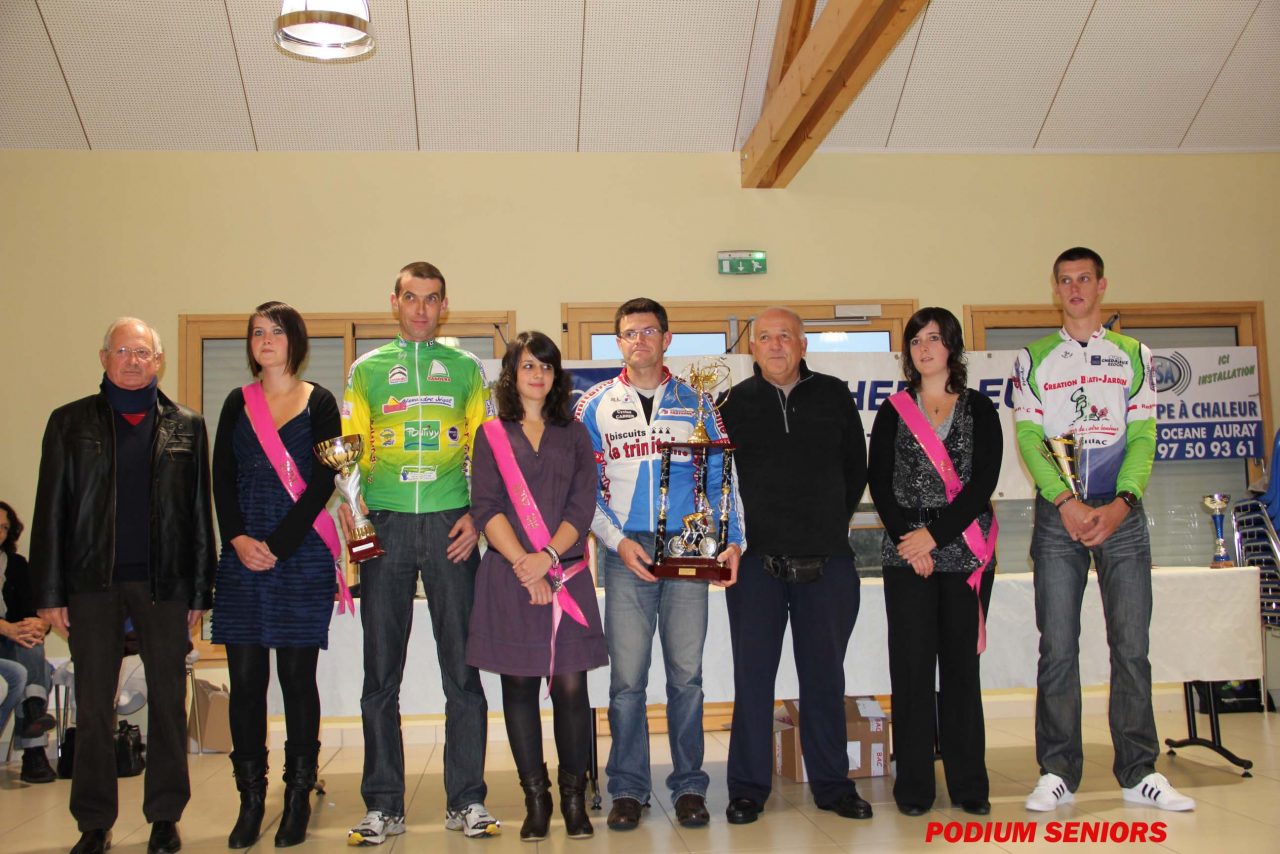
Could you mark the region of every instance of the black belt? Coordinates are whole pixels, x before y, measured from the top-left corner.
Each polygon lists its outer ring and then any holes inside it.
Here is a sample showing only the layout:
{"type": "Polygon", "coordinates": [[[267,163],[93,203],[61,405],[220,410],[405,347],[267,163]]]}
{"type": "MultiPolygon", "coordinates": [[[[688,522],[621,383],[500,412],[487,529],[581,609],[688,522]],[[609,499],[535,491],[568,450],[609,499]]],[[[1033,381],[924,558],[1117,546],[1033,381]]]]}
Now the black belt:
{"type": "Polygon", "coordinates": [[[828,558],[823,556],[764,555],[761,560],[766,572],[781,581],[792,583],[808,583],[818,580],[822,575],[823,569],[828,558]]]}

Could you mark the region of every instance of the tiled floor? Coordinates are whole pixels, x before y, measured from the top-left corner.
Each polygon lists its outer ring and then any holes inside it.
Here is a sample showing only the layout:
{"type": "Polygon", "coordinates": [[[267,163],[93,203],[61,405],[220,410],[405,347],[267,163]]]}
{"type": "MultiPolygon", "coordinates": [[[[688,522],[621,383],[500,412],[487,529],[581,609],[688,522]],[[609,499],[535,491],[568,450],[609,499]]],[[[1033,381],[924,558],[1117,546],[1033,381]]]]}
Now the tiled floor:
{"type": "MultiPolygon", "coordinates": [[[[988,758],[992,782],[993,822],[1036,822],[1037,842],[966,844],[965,851],[1069,851],[1154,849],[1192,854],[1236,854],[1280,851],[1280,715],[1242,714],[1223,717],[1224,741],[1239,754],[1255,762],[1250,780],[1210,752],[1195,748],[1161,756],[1158,767],[1179,789],[1197,798],[1197,811],[1179,815],[1123,805],[1110,771],[1111,753],[1105,716],[1085,716],[1086,775],[1076,803],[1052,815],[1026,813],[1021,802],[1036,779],[1031,719],[1021,718],[988,719],[988,758]],[[1158,822],[1166,824],[1163,844],[1068,844],[1047,841],[1051,822],[1158,822]]],[[[667,798],[657,796],[638,831],[614,834],[604,828],[604,813],[593,814],[597,831],[593,840],[568,841],[557,814],[549,840],[536,845],[520,843],[518,829],[523,816],[522,799],[506,742],[491,741],[488,758],[489,808],[506,823],[501,837],[472,841],[443,829],[442,746],[426,740],[438,727],[415,723],[416,738],[407,734],[408,833],[382,846],[382,852],[520,852],[524,854],[610,852],[891,852],[937,851],[952,847],[941,841],[925,842],[928,824],[973,820],[957,810],[937,809],[921,818],[904,818],[893,808],[890,779],[861,782],[860,790],[876,807],[872,821],[851,821],[817,810],[805,787],[778,779],[761,820],[749,826],[730,826],[724,821],[727,733],[708,733],[706,766],[713,780],[709,798],[714,821],[706,828],[687,830],[676,826],[667,798]]],[[[79,836],[67,811],[68,781],[29,787],[18,781],[17,761],[0,771],[0,852],[66,851],[79,836]]],[[[341,743],[354,740],[349,729],[327,733],[321,763],[327,789],[301,851],[345,851],[346,830],[364,814],[359,792],[363,750],[341,743]]],[[[225,755],[191,756],[193,799],[180,826],[187,851],[225,851],[225,838],[235,817],[237,800],[225,755]]],[[[113,851],[144,852],[148,829],[140,813],[141,777],[120,781],[121,808],[113,851]]],[[[269,850],[280,807],[279,768],[275,768],[269,797],[268,826],[256,850],[269,850]]],[[[659,786],[670,765],[665,737],[654,737],[654,777],[659,786]]],[[[1184,736],[1182,713],[1158,713],[1161,738],[1184,736]]],[[[494,720],[491,735],[501,737],[501,722],[494,720]]],[[[553,746],[548,742],[549,763],[554,771],[553,746]]]]}

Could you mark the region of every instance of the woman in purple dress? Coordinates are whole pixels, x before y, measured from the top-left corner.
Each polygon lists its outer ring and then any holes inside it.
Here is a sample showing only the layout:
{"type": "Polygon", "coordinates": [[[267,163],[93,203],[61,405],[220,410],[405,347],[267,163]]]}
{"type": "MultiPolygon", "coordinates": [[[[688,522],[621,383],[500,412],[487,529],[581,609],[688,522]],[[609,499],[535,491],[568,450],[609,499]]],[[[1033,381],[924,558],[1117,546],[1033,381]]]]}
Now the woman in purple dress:
{"type": "Polygon", "coordinates": [[[552,807],[549,778],[543,755],[539,697],[543,678],[550,678],[562,813],[569,838],[589,838],[593,832],[583,801],[590,756],[591,731],[586,672],[607,663],[607,653],[591,573],[580,565],[596,503],[594,454],[586,429],[570,416],[570,379],[562,369],[559,349],[540,331],[518,334],[508,349],[495,390],[499,418],[474,438],[472,466],[472,516],[489,543],[479,569],[466,656],[469,665],[501,674],[506,728],[526,801],[527,815],[519,835],[529,842],[546,838],[552,807]],[[509,492],[526,487],[542,519],[531,524],[528,511],[518,514],[509,492]],[[493,442],[488,430],[500,430],[493,442]]]}

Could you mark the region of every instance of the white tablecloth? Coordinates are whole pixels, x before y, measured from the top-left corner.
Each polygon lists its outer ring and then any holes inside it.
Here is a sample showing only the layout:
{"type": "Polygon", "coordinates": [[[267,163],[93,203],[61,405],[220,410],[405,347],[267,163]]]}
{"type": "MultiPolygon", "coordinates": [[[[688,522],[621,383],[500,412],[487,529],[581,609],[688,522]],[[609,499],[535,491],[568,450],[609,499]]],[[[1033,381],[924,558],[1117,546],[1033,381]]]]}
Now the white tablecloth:
{"type": "MultiPolygon", "coordinates": [[[[1154,682],[1259,678],[1264,668],[1258,626],[1258,571],[1252,567],[1234,568],[1157,568],[1153,574],[1154,605],[1150,639],[1154,682]]],[[[984,689],[1034,688],[1038,645],[1031,574],[997,574],[988,616],[988,648],[981,661],[984,689]]],[[[844,664],[847,694],[886,694],[890,692],[886,639],[887,634],[882,581],[875,578],[862,580],[860,613],[844,664]]],[[[335,613],[330,628],[329,648],[320,654],[318,679],[324,716],[358,716],[362,679],[362,635],[359,619],[335,613]]],[[[415,616],[401,696],[403,714],[441,714],[445,706],[426,601],[415,602],[415,616]]],[[[712,587],[709,598],[709,625],[704,657],[704,693],[707,702],[731,701],[734,696],[728,621],[723,591],[712,587]]],[[[1081,680],[1087,686],[1109,682],[1109,662],[1097,578],[1092,578],[1083,601],[1081,643],[1081,680]]],[[[781,699],[799,695],[788,629],[774,694],[781,699]]],[[[665,679],[660,648],[655,637],[648,693],[649,704],[665,703],[665,679]]],[[[588,686],[593,707],[608,705],[608,667],[591,672],[588,686]]],[[[498,676],[486,673],[482,676],[491,711],[502,708],[498,676]]],[[[283,712],[278,685],[273,678],[269,699],[270,714],[283,712]]],[[[598,591],[600,610],[604,613],[604,591],[598,591]]]]}

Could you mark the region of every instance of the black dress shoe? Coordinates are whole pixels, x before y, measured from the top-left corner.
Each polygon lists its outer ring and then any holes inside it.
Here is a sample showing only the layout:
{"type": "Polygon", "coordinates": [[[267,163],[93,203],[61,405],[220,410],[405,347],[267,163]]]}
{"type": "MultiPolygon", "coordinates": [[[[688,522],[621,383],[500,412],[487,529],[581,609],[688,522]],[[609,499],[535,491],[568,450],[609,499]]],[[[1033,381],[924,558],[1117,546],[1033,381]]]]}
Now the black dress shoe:
{"type": "Polygon", "coordinates": [[[111,830],[90,830],[82,832],[81,838],[71,850],[70,854],[102,854],[111,848],[111,830]]]}
{"type": "Polygon", "coordinates": [[[181,849],[182,845],[175,821],[157,821],[152,824],[152,828],[148,845],[148,854],[175,854],[181,849]]]}
{"type": "Polygon", "coordinates": [[[631,830],[636,828],[640,822],[642,811],[645,805],[636,799],[623,797],[614,799],[607,821],[607,826],[612,830],[631,830]]]}
{"type": "Polygon", "coordinates": [[[991,808],[990,802],[985,799],[973,799],[960,802],[961,809],[967,814],[984,816],[990,814],[991,808]]]}
{"type": "Polygon", "coordinates": [[[762,805],[748,798],[734,798],[730,802],[726,811],[726,816],[729,823],[741,825],[755,822],[763,809],[762,805]]]}
{"type": "Polygon", "coordinates": [[[871,818],[873,813],[871,804],[860,796],[855,791],[841,796],[835,801],[825,804],[819,804],[820,809],[834,812],[842,817],[862,820],[871,818]]]}
{"type": "Polygon", "coordinates": [[[924,815],[929,811],[930,807],[917,804],[899,804],[898,809],[901,814],[912,817],[916,817],[924,815]]]}
{"type": "Polygon", "coordinates": [[[682,826],[688,828],[705,826],[711,820],[707,809],[704,796],[692,792],[679,796],[675,803],[675,807],[677,822],[682,826]]]}

